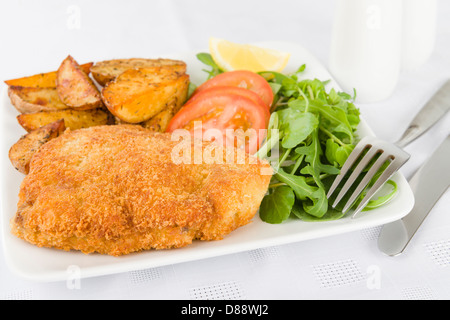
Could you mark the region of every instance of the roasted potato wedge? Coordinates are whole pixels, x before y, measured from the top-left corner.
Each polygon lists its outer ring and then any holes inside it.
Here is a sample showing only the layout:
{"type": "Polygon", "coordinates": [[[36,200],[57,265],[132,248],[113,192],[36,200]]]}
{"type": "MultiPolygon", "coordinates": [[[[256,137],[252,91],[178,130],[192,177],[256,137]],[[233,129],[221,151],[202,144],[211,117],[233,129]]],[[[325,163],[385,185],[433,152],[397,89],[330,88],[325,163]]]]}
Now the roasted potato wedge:
{"type": "MultiPolygon", "coordinates": [[[[56,88],[56,83],[57,71],[52,71],[54,72],[43,73],[21,78],[6,80],[5,83],[9,86],[34,87],[41,88],[56,88]]],[[[90,62],[82,65],[80,65],[80,69],[84,71],[86,74],[90,74],[90,69],[93,64],[94,63],[90,62]]]]}
{"type": "Polygon", "coordinates": [[[164,110],[149,120],[142,123],[141,124],[143,127],[156,132],[165,132],[169,123],[173,116],[173,114],[172,109],[169,108],[164,110]]]}
{"type": "Polygon", "coordinates": [[[13,166],[20,172],[24,174],[28,174],[30,162],[32,157],[39,149],[45,143],[63,134],[66,128],[63,119],[61,119],[31,131],[19,139],[9,150],[9,158],[13,166]]]}
{"type": "Polygon", "coordinates": [[[63,110],[69,108],[68,106],[63,103],[60,99],[58,94],[56,88],[44,87],[45,88],[36,87],[32,87],[10,86],[8,89],[8,94],[13,105],[19,112],[24,114],[45,111],[63,110]]]}
{"type": "Polygon", "coordinates": [[[150,119],[146,121],[137,124],[133,124],[125,122],[121,120],[116,117],[114,117],[116,126],[117,125],[125,124],[132,125],[138,125],[155,132],[163,132],[167,129],[168,125],[174,114],[172,110],[173,110],[170,105],[169,108],[167,108],[162,111],[161,112],[150,119]]]}
{"type": "Polygon", "coordinates": [[[67,110],[49,111],[45,111],[29,114],[22,114],[17,117],[18,122],[25,130],[29,132],[60,119],[64,119],[66,128],[73,130],[95,126],[112,124],[113,122],[112,116],[106,111],[102,109],[83,110],[65,109],[67,110]]]}
{"type": "Polygon", "coordinates": [[[80,110],[85,110],[98,108],[103,105],[100,93],[94,83],[85,72],[81,69],[76,61],[69,55],[62,63],[57,72],[56,83],[56,88],[61,101],[69,107],[80,110]]]}
{"type": "Polygon", "coordinates": [[[141,123],[142,127],[158,132],[165,132],[167,128],[170,121],[173,117],[181,108],[187,99],[188,91],[179,91],[177,95],[173,97],[172,101],[166,108],[156,115],[150,119],[141,123]]]}
{"type": "Polygon", "coordinates": [[[186,63],[182,61],[177,60],[165,59],[150,59],[132,58],[130,59],[118,59],[103,61],[97,63],[91,68],[91,72],[93,77],[100,85],[105,86],[109,82],[115,79],[121,74],[126,71],[130,69],[144,68],[151,67],[160,67],[171,68],[180,73],[186,73],[186,63]]]}
{"type": "Polygon", "coordinates": [[[130,69],[124,72],[113,81],[108,83],[102,90],[102,96],[104,103],[113,115],[123,121],[130,123],[140,123],[148,120],[162,111],[172,102],[174,96],[183,95],[188,91],[189,83],[189,76],[184,73],[181,74],[167,68],[157,67],[150,68],[130,69]]]}

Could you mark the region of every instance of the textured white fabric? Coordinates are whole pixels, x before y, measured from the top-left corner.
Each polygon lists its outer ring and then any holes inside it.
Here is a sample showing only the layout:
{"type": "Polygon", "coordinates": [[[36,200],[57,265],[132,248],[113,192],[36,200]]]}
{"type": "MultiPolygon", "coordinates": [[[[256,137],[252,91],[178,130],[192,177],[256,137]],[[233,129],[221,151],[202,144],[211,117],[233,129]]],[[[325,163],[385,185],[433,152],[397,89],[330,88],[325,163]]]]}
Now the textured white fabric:
{"type": "MultiPolygon", "coordinates": [[[[450,298],[450,194],[448,191],[437,204],[404,254],[393,259],[379,252],[376,243],[380,227],[368,229],[332,237],[268,248],[191,262],[82,280],[78,282],[36,283],[21,279],[9,270],[0,251],[0,299],[446,299],[450,298]]],[[[214,36],[238,42],[281,40],[299,43],[308,49],[327,66],[330,45],[332,20],[335,0],[277,0],[237,0],[219,1],[215,0],[87,1],[47,0],[43,1],[18,0],[0,3],[0,23],[2,32],[2,50],[0,54],[0,79],[8,79],[57,68],[59,63],[69,53],[81,61],[94,61],[119,57],[163,56],[167,53],[196,50],[201,51],[207,50],[208,38],[214,36]]],[[[358,105],[364,117],[379,137],[391,141],[398,139],[416,113],[450,75],[450,1],[440,0],[436,48],[430,60],[418,70],[402,74],[396,91],[388,100],[370,105],[358,105]]],[[[449,114],[424,136],[405,149],[413,156],[402,170],[408,179],[437,147],[449,133],[450,119],[449,114]]]]}

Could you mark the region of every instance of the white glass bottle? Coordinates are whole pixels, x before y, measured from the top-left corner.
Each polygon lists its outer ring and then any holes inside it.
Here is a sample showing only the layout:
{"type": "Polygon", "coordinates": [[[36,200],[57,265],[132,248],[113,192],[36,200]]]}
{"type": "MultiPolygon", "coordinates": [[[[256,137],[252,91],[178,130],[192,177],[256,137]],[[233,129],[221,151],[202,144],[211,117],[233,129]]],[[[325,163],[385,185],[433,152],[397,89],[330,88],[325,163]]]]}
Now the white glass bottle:
{"type": "Polygon", "coordinates": [[[352,93],[355,88],[357,92],[357,101],[363,103],[369,103],[383,100],[391,96],[397,84],[401,67],[402,41],[402,0],[337,0],[337,4],[333,29],[330,57],[330,71],[335,79],[347,93],[352,93]]]}
{"type": "Polygon", "coordinates": [[[437,0],[403,0],[403,31],[402,64],[402,69],[408,71],[414,70],[422,66],[430,57],[434,50],[436,37],[437,15],[437,0]]]}

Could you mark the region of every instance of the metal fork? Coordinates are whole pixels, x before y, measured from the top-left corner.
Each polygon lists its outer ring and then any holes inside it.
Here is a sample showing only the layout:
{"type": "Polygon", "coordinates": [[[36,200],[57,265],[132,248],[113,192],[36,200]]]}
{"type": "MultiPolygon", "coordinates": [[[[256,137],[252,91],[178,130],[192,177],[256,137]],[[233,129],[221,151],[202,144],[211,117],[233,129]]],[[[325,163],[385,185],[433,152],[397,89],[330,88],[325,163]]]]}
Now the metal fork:
{"type": "Polygon", "coordinates": [[[349,198],[344,207],[343,212],[345,213],[352,207],[354,203],[385,163],[389,161],[389,164],[376,181],[370,188],[365,196],[353,213],[352,219],[359,215],[370,200],[392,176],[395,173],[409,160],[410,155],[394,144],[379,139],[375,137],[368,136],[362,139],[356,146],[348,158],[327,194],[328,200],[332,196],[339,185],[353,167],[354,169],[337,196],[332,206],[334,208],[338,205],[354,184],[356,180],[374,159],[375,161],[349,198]]]}
{"type": "Polygon", "coordinates": [[[332,206],[334,208],[337,206],[353,185],[358,177],[372,160],[378,156],[374,163],[345,204],[343,211],[345,213],[350,209],[358,198],[386,161],[391,162],[369,190],[352,215],[352,219],[359,215],[370,200],[380,189],[409,159],[410,155],[401,149],[419,137],[443,117],[450,110],[450,80],[447,80],[444,84],[416,116],[398,142],[394,144],[372,137],[365,137],[359,142],[343,166],[340,173],[336,178],[327,195],[328,200],[332,196],[337,188],[344,178],[349,172],[351,168],[355,168],[337,196],[332,206]]]}

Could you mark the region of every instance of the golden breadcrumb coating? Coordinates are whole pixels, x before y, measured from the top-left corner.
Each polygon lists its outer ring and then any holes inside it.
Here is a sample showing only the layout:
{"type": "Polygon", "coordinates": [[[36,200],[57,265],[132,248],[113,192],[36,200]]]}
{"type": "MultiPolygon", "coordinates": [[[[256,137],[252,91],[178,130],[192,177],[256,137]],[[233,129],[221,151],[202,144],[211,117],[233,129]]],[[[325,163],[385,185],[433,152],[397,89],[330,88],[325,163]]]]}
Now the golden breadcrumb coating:
{"type": "Polygon", "coordinates": [[[204,159],[200,164],[173,162],[173,154],[179,155],[181,149],[191,151],[190,160],[194,160],[195,151],[208,151],[216,160],[220,158],[227,159],[225,149],[208,142],[185,142],[171,141],[170,134],[155,133],[137,126],[129,125],[114,125],[93,127],[69,132],[43,145],[31,160],[29,174],[25,177],[20,189],[17,214],[11,221],[12,232],[19,237],[35,245],[68,250],[79,250],[85,253],[95,252],[117,256],[143,250],[176,248],[188,245],[195,239],[206,240],[219,240],[237,228],[250,222],[257,211],[272,176],[267,175],[268,163],[260,161],[240,151],[234,150],[236,158],[246,159],[245,164],[237,164],[230,161],[219,164],[204,159]],[[261,173],[264,168],[267,174],[261,173]]]}

